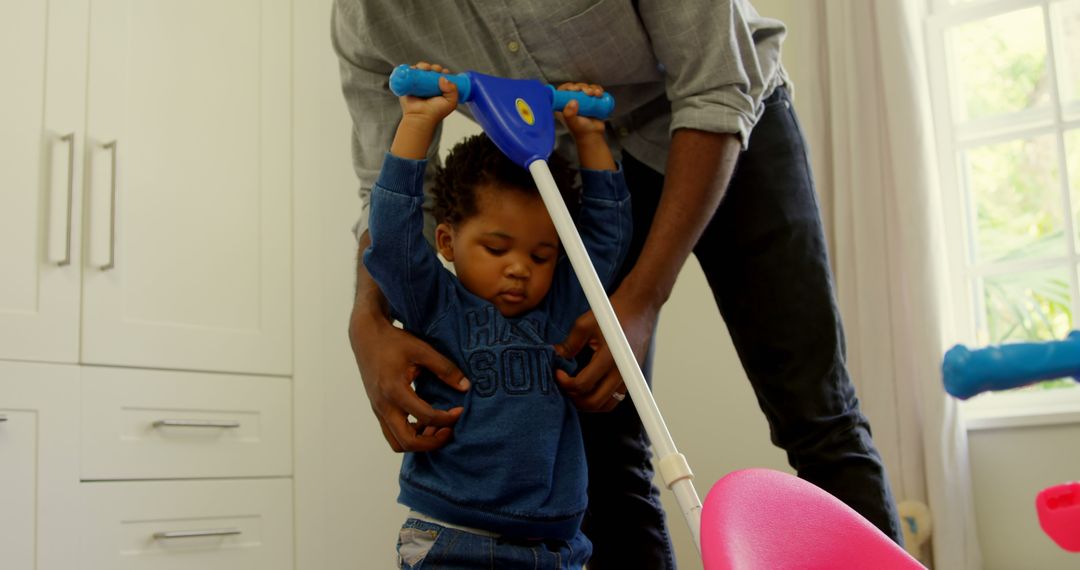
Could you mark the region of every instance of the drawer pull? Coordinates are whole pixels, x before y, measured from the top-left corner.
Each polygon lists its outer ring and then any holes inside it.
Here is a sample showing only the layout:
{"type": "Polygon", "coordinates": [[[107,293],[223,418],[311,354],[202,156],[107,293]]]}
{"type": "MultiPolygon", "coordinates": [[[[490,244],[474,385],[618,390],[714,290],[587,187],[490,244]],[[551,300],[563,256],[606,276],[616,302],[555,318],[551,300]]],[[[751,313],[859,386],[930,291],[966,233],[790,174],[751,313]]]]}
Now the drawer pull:
{"type": "Polygon", "coordinates": [[[0,423],[2,423],[8,421],[8,419],[6,415],[0,415],[0,423]]]}
{"type": "Polygon", "coordinates": [[[236,421],[215,421],[193,420],[158,420],[153,423],[153,427],[157,428],[166,427],[180,427],[203,428],[213,428],[234,429],[240,427],[240,423],[236,421]]]}
{"type": "Polygon", "coordinates": [[[155,540],[169,539],[190,538],[210,537],[238,535],[243,532],[238,528],[220,528],[218,529],[192,530],[188,531],[179,531],[157,532],[152,535],[155,540]]]}

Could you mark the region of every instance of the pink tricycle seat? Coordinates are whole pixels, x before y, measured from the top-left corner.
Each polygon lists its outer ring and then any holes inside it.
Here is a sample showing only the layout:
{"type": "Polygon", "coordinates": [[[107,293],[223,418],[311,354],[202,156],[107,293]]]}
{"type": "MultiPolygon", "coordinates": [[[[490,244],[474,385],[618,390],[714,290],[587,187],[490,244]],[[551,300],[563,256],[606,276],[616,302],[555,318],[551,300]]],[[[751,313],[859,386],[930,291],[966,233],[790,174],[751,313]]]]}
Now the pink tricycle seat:
{"type": "Polygon", "coordinates": [[[730,473],[712,487],[703,506],[701,525],[701,546],[705,570],[827,570],[846,569],[904,570],[924,568],[920,563],[868,521],[842,502],[809,482],[779,471],[764,469],[747,469],[730,473]]]}

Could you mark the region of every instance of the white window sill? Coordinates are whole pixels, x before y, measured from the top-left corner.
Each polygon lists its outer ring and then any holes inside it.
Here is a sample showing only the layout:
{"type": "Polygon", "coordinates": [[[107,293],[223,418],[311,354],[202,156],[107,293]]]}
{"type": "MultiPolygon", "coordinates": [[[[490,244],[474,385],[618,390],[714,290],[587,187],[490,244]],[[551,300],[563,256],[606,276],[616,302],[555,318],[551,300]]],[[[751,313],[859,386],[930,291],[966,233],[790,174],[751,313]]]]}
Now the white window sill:
{"type": "Polygon", "coordinates": [[[961,404],[964,425],[968,431],[1051,425],[1080,424],[1080,384],[1072,387],[1049,390],[1020,391],[988,394],[983,395],[961,404]]]}

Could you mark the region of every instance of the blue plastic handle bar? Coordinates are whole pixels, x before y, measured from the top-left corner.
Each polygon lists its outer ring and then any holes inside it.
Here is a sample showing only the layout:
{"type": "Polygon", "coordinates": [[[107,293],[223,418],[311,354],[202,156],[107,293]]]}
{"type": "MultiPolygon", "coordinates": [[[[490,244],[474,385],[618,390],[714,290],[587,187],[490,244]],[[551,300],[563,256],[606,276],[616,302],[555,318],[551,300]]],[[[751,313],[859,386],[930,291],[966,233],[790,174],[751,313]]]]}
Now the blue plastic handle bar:
{"type": "Polygon", "coordinates": [[[410,95],[423,98],[437,96],[442,93],[438,81],[439,77],[444,77],[456,85],[459,93],[459,100],[462,104],[471,100],[471,81],[467,74],[447,74],[426,70],[415,69],[407,65],[403,64],[396,67],[390,76],[389,85],[392,92],[397,96],[410,95]]]}
{"type": "Polygon", "coordinates": [[[552,94],[552,106],[554,111],[562,111],[566,105],[572,100],[578,101],[579,106],[578,115],[604,120],[608,118],[614,110],[615,100],[609,93],[605,92],[599,97],[591,96],[579,91],[562,91],[555,89],[552,85],[547,85],[552,94]]]}
{"type": "Polygon", "coordinates": [[[942,366],[945,387],[947,392],[957,398],[967,399],[983,392],[1012,389],[1041,381],[1059,378],[1080,376],[1080,331],[1072,331],[1065,340],[1036,343],[1022,343],[998,345],[972,350],[962,345],[955,346],[946,353],[942,366]]]}
{"type": "MultiPolygon", "coordinates": [[[[404,64],[395,68],[390,77],[390,89],[397,96],[410,95],[420,97],[430,97],[440,95],[441,91],[438,84],[438,77],[445,77],[457,86],[460,102],[465,103],[472,101],[472,83],[468,73],[454,74],[444,74],[432,71],[416,69],[404,64]]],[[[549,85],[548,87],[552,96],[552,110],[561,111],[570,100],[578,100],[580,115],[603,120],[609,117],[614,110],[615,100],[610,94],[605,92],[601,97],[595,97],[573,91],[560,91],[549,85]]]]}

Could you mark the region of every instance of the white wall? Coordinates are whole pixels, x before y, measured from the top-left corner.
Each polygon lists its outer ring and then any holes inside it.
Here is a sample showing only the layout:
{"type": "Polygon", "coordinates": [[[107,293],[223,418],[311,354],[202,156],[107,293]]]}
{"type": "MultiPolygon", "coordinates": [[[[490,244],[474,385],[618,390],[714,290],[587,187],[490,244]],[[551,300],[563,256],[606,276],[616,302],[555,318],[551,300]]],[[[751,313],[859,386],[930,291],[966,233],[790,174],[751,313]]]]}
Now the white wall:
{"type": "Polygon", "coordinates": [[[294,420],[296,567],[300,570],[334,570],[396,567],[394,547],[403,514],[395,501],[400,458],[386,444],[370,409],[347,339],[347,326],[355,279],[356,245],[350,229],[359,214],[356,179],[350,165],[349,147],[351,123],[342,98],[336,58],[330,46],[329,27],[331,0],[317,0],[323,9],[296,10],[293,25],[294,41],[313,54],[301,61],[321,63],[297,67],[295,125],[297,153],[305,157],[295,165],[294,207],[295,321],[294,420]]]}
{"type": "Polygon", "coordinates": [[[968,432],[979,540],[986,570],[1038,569],[1043,570],[1074,569],[1080,567],[1080,554],[1071,554],[1059,548],[1040,529],[1034,505],[1038,492],[1050,486],[1080,479],[1080,426],[1075,424],[987,429],[968,432]]]}

